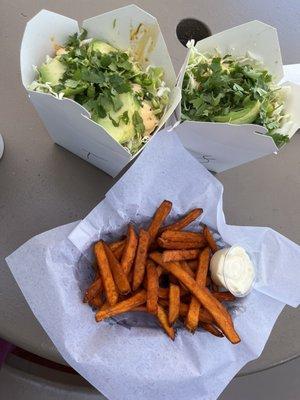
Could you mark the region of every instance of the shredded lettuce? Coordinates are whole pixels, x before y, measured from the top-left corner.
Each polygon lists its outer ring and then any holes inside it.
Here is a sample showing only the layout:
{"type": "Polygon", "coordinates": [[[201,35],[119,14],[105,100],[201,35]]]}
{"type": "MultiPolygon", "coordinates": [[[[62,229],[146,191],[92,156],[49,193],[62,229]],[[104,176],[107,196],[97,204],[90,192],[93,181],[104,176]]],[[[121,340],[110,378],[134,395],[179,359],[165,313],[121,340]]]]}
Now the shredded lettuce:
{"type": "Polygon", "coordinates": [[[239,123],[251,123],[264,126],[268,131],[268,135],[273,138],[277,146],[281,146],[289,140],[287,133],[286,125],[290,117],[286,112],[284,108],[286,93],[284,89],[275,84],[272,76],[263,66],[261,61],[247,54],[243,57],[235,57],[229,54],[222,56],[216,52],[212,54],[201,54],[191,43],[189,47],[191,48],[190,55],[183,81],[182,94],[182,120],[239,123]]]}

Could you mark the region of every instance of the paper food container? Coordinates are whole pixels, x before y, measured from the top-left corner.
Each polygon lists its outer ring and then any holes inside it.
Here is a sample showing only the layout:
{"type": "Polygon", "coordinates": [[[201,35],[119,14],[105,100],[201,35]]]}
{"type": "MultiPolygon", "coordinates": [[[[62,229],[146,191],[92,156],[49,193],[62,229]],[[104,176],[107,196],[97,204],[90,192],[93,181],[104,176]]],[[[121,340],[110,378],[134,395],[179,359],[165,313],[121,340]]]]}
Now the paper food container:
{"type": "MultiPolygon", "coordinates": [[[[251,124],[238,125],[226,123],[203,122],[193,121],[185,121],[177,125],[175,129],[186,149],[211,171],[220,172],[273,153],[277,153],[279,149],[271,137],[266,135],[267,129],[259,125],[251,124]]],[[[252,21],[214,35],[196,43],[195,47],[202,53],[212,53],[217,49],[221,55],[230,54],[237,56],[244,56],[248,52],[261,60],[265,67],[274,77],[275,82],[279,83],[283,77],[283,67],[279,43],[276,29],[259,21],[252,21]]],[[[290,120],[293,121],[288,133],[291,138],[300,126],[300,85],[285,82],[284,85],[291,85],[291,91],[286,103],[286,110],[291,116],[290,120]]],[[[178,86],[182,87],[183,78],[190,54],[190,50],[178,76],[178,86]]],[[[180,103],[176,111],[177,118],[180,122],[181,109],[180,103]]]]}
{"type": "MultiPolygon", "coordinates": [[[[51,95],[28,90],[28,86],[34,80],[36,75],[33,66],[40,66],[45,60],[47,55],[51,56],[55,53],[54,46],[64,44],[69,35],[79,31],[79,25],[75,20],[46,10],[42,10],[28,22],[24,34],[21,47],[21,69],[22,81],[30,99],[47,129],[53,141],[111,175],[115,176],[134,158],[120,144],[109,135],[105,129],[90,119],[90,114],[85,108],[71,99],[58,99],[51,95]]],[[[144,57],[150,65],[162,67],[165,73],[164,78],[167,86],[171,88],[170,103],[154,134],[164,125],[180,101],[180,89],[175,87],[176,77],[170,57],[157,20],[151,15],[134,5],[130,5],[83,21],[82,26],[88,30],[88,37],[100,39],[118,48],[125,50],[130,48],[135,52],[142,41],[146,42],[144,57]],[[131,32],[141,24],[143,28],[140,40],[131,40],[131,32]]]]}

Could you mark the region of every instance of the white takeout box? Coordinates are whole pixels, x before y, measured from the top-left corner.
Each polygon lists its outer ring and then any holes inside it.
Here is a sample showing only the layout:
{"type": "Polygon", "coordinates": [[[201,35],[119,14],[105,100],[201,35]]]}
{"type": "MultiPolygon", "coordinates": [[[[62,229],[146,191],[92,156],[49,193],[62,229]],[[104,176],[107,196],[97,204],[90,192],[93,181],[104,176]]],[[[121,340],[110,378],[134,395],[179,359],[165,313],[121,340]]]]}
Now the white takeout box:
{"type": "MultiPolygon", "coordinates": [[[[40,93],[26,89],[36,76],[33,66],[40,66],[46,59],[47,55],[53,56],[55,43],[63,46],[69,35],[79,31],[78,22],[69,18],[43,9],[28,22],[24,34],[21,47],[21,69],[22,81],[30,99],[47,129],[54,142],[62,146],[114,177],[130,162],[133,157],[99,125],[91,120],[89,112],[79,104],[69,98],[59,99],[50,94],[40,93]]],[[[134,5],[130,5],[83,21],[82,26],[88,30],[88,37],[100,39],[118,48],[125,50],[136,47],[136,43],[131,41],[129,34],[141,24],[147,29],[151,29],[153,43],[147,42],[147,47],[150,51],[147,55],[148,63],[163,68],[165,73],[164,78],[167,86],[171,88],[170,104],[155,133],[164,125],[180,101],[181,90],[175,87],[176,77],[170,57],[156,18],[134,5]]]]}
{"type": "MultiPolygon", "coordinates": [[[[238,125],[226,123],[203,122],[193,121],[185,121],[174,127],[186,149],[206,167],[211,171],[220,172],[273,153],[277,153],[278,149],[272,138],[266,135],[267,129],[259,125],[251,124],[238,125]]],[[[214,35],[196,43],[195,47],[202,53],[213,53],[216,49],[221,55],[230,54],[237,56],[244,56],[247,52],[261,60],[265,67],[275,78],[275,82],[280,82],[283,77],[283,67],[279,43],[276,29],[259,21],[252,21],[214,35]]],[[[286,82],[291,88],[291,92],[286,104],[286,111],[291,114],[292,125],[289,131],[289,138],[300,128],[300,85],[286,82]]],[[[190,53],[189,51],[178,77],[178,86],[181,88],[190,53]]],[[[180,120],[181,108],[180,103],[176,111],[177,120],[180,120]]]]}

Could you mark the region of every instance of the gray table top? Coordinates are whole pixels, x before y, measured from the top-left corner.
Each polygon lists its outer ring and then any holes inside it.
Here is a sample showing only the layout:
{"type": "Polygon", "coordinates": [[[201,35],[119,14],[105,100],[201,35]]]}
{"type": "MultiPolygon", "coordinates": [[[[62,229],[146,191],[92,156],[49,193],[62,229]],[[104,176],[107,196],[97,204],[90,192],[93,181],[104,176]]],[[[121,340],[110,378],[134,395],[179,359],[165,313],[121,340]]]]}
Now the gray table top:
{"type": "MultiPolygon", "coordinates": [[[[5,263],[4,258],[30,237],[43,231],[84,217],[101,199],[114,182],[109,176],[70,153],[52,143],[45,129],[27,98],[20,82],[19,67],[19,47],[25,24],[42,7],[80,20],[126,4],[126,1],[91,1],[87,2],[63,0],[59,2],[47,0],[38,3],[33,0],[11,2],[4,0],[0,17],[0,25],[3,51],[0,59],[1,85],[0,131],[4,137],[6,148],[0,166],[0,336],[32,352],[57,362],[65,363],[31,312],[5,263]]],[[[299,207],[300,187],[300,135],[296,135],[290,144],[276,156],[272,155],[218,175],[219,180],[225,185],[224,208],[228,224],[270,226],[300,244],[300,211],[299,207]]],[[[300,6],[293,1],[270,1],[263,5],[257,0],[248,1],[238,4],[233,1],[201,1],[201,8],[196,1],[186,1],[184,8],[180,0],[161,2],[135,1],[142,7],[157,16],[161,26],[177,72],[185,54],[185,48],[176,40],[175,25],[184,17],[195,16],[204,21],[211,29],[213,33],[252,19],[260,19],[278,27],[285,63],[299,62],[295,55],[300,54],[300,42],[296,39],[300,34],[299,19],[300,6]],[[270,2],[273,6],[270,13],[270,2]]],[[[261,357],[244,368],[241,373],[249,373],[270,367],[300,355],[299,331],[300,327],[299,311],[286,307],[277,322],[261,357]]]]}

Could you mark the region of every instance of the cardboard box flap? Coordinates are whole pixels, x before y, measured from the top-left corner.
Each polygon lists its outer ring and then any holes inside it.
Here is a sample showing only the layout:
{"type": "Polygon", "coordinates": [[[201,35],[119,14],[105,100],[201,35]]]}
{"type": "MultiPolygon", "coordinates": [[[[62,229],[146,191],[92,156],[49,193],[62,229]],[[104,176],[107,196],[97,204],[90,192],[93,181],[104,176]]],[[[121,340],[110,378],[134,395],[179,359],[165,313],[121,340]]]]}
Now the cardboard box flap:
{"type": "Polygon", "coordinates": [[[59,100],[52,96],[37,92],[30,92],[29,95],[31,101],[42,119],[54,142],[64,147],[93,164],[114,176],[130,161],[131,155],[97,124],[91,120],[84,114],[78,112],[78,104],[68,99],[59,100]]]}
{"type": "Polygon", "coordinates": [[[266,68],[274,77],[274,82],[279,82],[283,76],[283,71],[282,60],[278,37],[276,29],[271,26],[256,20],[252,21],[224,31],[202,40],[196,43],[196,48],[203,53],[208,53],[215,49],[221,52],[222,56],[228,53],[237,56],[244,56],[246,51],[247,52],[261,60],[266,68]]]}
{"type": "Polygon", "coordinates": [[[88,30],[88,37],[97,38],[123,50],[132,49],[134,54],[143,66],[149,65],[159,66],[163,68],[165,72],[164,79],[169,87],[175,86],[176,77],[174,69],[169,55],[168,50],[156,18],[134,5],[130,5],[91,18],[83,21],[83,27],[88,30]]]}
{"type": "Polygon", "coordinates": [[[40,66],[45,60],[47,55],[52,56],[55,50],[54,46],[58,44],[64,44],[70,34],[80,31],[79,29],[77,21],[59,14],[46,10],[42,10],[37,14],[27,23],[23,37],[21,47],[21,53],[20,58],[22,82],[26,88],[34,79],[36,74],[32,66],[40,66]]]}
{"type": "Polygon", "coordinates": [[[265,129],[260,126],[251,124],[241,125],[236,125],[213,123],[186,121],[176,127],[175,130],[186,149],[207,168],[212,171],[221,172],[234,167],[275,152],[278,150],[272,138],[266,135],[260,133],[265,129]]]}
{"type": "Polygon", "coordinates": [[[288,129],[286,133],[290,138],[295,134],[298,129],[300,129],[300,85],[290,82],[286,82],[281,86],[283,87],[287,86],[290,90],[290,92],[287,98],[286,103],[286,110],[290,115],[290,123],[288,122],[287,121],[288,129]]]}

